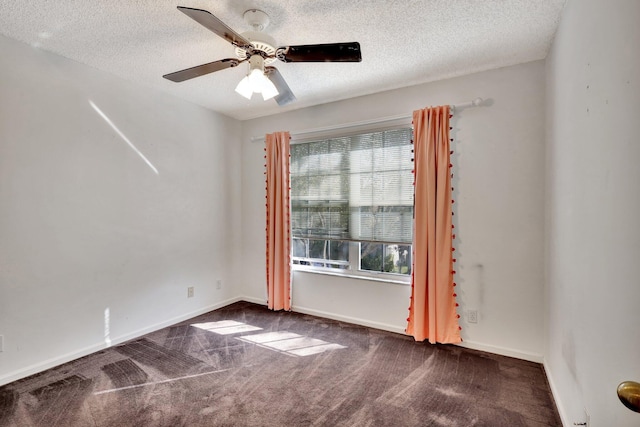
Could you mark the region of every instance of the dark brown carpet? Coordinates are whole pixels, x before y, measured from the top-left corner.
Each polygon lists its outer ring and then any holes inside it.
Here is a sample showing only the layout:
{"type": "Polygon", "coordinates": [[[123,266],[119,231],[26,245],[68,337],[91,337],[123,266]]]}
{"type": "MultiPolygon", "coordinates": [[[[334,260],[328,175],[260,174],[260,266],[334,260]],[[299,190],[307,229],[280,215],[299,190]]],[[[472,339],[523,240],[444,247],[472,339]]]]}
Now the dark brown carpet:
{"type": "Polygon", "coordinates": [[[0,388],[0,426],[281,426],[492,426],[561,426],[541,364],[529,362],[451,346],[416,343],[410,337],[301,314],[269,311],[263,306],[240,302],[10,384],[0,388]],[[223,335],[232,326],[216,322],[230,320],[262,329],[223,335]]]}

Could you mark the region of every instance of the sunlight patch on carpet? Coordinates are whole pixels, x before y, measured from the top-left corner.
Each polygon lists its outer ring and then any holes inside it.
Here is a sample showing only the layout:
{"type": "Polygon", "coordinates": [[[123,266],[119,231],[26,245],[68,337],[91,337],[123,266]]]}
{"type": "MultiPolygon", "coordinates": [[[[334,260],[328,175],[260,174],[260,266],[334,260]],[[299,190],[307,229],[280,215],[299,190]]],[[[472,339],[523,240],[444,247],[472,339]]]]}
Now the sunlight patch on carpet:
{"type": "Polygon", "coordinates": [[[345,348],[348,348],[342,345],[300,335],[295,333],[283,331],[284,332],[271,332],[240,337],[235,338],[237,339],[246,342],[255,344],[276,351],[295,356],[307,356],[321,353],[326,351],[345,348]]]}
{"type": "Polygon", "coordinates": [[[191,326],[201,329],[216,333],[216,334],[225,335],[262,330],[262,328],[250,325],[240,322],[229,320],[223,320],[225,321],[209,322],[203,323],[191,324],[191,326]]]}

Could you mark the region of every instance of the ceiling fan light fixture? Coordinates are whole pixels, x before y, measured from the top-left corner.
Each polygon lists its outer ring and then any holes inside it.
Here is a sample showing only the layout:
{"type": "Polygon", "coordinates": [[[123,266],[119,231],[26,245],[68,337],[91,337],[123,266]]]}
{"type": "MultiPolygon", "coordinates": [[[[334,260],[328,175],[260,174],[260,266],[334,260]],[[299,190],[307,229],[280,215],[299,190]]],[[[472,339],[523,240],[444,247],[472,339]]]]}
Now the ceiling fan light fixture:
{"type": "Polygon", "coordinates": [[[247,99],[251,99],[253,93],[260,93],[265,101],[278,95],[279,93],[272,81],[265,75],[264,68],[264,59],[259,55],[254,55],[249,59],[250,70],[247,76],[242,79],[236,87],[235,91],[247,99]]]}

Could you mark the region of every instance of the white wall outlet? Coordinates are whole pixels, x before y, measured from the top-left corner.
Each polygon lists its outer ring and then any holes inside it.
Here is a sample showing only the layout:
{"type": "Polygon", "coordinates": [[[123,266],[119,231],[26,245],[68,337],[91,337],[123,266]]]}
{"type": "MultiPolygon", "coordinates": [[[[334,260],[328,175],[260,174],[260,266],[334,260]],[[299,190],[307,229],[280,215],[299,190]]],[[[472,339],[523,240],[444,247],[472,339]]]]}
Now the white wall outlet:
{"type": "Polygon", "coordinates": [[[222,287],[222,281],[221,279],[217,279],[216,284],[216,289],[220,290],[222,287]]]}
{"type": "Polygon", "coordinates": [[[478,321],[478,319],[477,314],[478,316],[477,310],[473,309],[471,309],[467,311],[467,319],[468,323],[477,323],[478,321]]]}
{"type": "Polygon", "coordinates": [[[0,352],[3,352],[4,350],[4,339],[3,335],[0,335],[0,352]]]}
{"type": "Polygon", "coordinates": [[[187,297],[190,298],[194,297],[194,287],[188,287],[187,292],[187,297]]]}

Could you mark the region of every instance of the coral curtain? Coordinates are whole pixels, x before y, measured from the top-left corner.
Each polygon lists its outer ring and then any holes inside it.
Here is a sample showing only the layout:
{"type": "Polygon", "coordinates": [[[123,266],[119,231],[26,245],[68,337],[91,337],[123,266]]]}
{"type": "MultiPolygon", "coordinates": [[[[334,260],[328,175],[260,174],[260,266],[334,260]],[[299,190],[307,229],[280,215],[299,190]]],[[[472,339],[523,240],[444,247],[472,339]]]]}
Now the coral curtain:
{"type": "Polygon", "coordinates": [[[454,343],[461,342],[454,288],[453,249],[452,199],[449,130],[450,115],[449,106],[439,106],[413,112],[415,175],[414,228],[413,250],[412,291],[410,303],[407,333],[419,341],[427,339],[432,343],[454,343]]]}
{"type": "Polygon", "coordinates": [[[268,302],[268,308],[274,310],[290,310],[291,273],[290,256],[290,203],[289,178],[290,134],[286,132],[278,132],[266,135],[266,227],[266,267],[268,302]]]}

